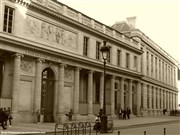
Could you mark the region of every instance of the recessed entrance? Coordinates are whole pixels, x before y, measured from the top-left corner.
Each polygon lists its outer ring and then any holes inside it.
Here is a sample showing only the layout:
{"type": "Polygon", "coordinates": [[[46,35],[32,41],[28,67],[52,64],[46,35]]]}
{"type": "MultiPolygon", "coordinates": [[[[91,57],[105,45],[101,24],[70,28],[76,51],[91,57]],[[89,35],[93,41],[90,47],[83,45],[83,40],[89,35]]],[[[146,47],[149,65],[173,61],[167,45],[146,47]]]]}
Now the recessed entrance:
{"type": "Polygon", "coordinates": [[[53,122],[53,115],[54,99],[54,73],[52,69],[51,68],[47,68],[43,70],[42,75],[42,81],[41,98],[41,110],[44,115],[44,122],[53,122]]]}

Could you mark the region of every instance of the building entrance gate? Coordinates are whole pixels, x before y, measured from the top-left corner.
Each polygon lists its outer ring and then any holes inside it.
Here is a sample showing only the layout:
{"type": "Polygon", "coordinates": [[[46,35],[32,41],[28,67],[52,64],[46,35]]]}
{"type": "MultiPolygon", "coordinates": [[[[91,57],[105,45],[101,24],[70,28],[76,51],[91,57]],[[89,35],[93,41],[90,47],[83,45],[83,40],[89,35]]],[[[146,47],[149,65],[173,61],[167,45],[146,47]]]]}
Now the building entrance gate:
{"type": "Polygon", "coordinates": [[[44,117],[44,122],[53,122],[53,110],[54,104],[53,106],[54,102],[54,74],[52,69],[51,68],[47,68],[43,70],[42,75],[42,81],[41,98],[41,112],[43,113],[44,117]]]}

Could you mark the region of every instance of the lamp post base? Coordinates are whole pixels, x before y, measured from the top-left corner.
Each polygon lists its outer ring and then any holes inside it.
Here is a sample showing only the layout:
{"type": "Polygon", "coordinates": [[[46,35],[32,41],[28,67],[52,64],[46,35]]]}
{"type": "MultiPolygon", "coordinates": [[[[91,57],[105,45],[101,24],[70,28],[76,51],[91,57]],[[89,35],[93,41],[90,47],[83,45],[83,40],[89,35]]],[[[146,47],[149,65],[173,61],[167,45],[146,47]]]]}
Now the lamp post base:
{"type": "Polygon", "coordinates": [[[101,119],[101,128],[100,133],[108,133],[107,126],[107,116],[104,114],[103,113],[100,119],[101,119]]]}

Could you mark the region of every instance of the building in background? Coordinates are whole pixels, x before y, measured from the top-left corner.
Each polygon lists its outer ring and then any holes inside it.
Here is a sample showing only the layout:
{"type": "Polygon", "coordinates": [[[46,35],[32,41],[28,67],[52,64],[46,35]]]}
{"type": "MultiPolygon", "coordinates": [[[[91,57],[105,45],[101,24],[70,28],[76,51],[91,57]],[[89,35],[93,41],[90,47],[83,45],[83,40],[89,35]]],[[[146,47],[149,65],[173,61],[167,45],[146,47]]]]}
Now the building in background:
{"type": "Polygon", "coordinates": [[[142,115],[163,115],[163,109],[174,110],[178,108],[178,96],[177,81],[178,77],[177,68],[178,63],[142,32],[135,28],[135,17],[128,18],[128,22],[119,22],[110,27],[67,6],[57,1],[33,0],[1,0],[0,7],[0,24],[0,107],[12,107],[13,121],[24,122],[34,122],[36,119],[36,112],[40,109],[44,117],[44,122],[63,122],[67,120],[65,115],[71,108],[73,111],[73,120],[94,118],[94,114],[98,113],[103,104],[103,86],[104,82],[103,71],[103,60],[100,51],[104,39],[110,47],[110,53],[107,64],[106,91],[106,96],[107,114],[115,117],[120,108],[125,109],[129,106],[132,111],[132,115],[137,116],[142,115]]]}

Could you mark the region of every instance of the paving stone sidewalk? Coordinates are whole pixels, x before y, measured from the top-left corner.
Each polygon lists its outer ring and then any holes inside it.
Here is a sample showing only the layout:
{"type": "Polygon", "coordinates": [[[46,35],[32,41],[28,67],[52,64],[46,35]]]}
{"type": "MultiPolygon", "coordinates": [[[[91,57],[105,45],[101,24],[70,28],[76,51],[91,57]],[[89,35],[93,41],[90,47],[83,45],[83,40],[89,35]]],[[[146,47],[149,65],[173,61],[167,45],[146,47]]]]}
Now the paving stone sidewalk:
{"type": "MultiPolygon", "coordinates": [[[[27,134],[29,133],[34,134],[39,133],[43,134],[48,133],[53,133],[55,130],[55,124],[57,123],[43,123],[39,124],[33,123],[14,123],[11,128],[9,126],[7,130],[0,129],[0,135],[15,134],[27,134]]],[[[116,119],[118,118],[113,119],[114,129],[116,130],[126,128],[131,128],[135,126],[143,126],[148,124],[152,124],[165,122],[169,122],[180,121],[180,117],[172,116],[160,116],[156,117],[134,117],[130,119],[126,120],[116,119]]],[[[78,122],[77,120],[76,122],[78,122]]]]}

